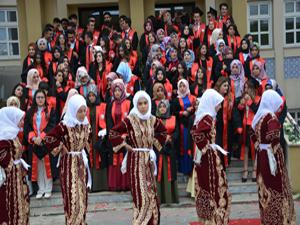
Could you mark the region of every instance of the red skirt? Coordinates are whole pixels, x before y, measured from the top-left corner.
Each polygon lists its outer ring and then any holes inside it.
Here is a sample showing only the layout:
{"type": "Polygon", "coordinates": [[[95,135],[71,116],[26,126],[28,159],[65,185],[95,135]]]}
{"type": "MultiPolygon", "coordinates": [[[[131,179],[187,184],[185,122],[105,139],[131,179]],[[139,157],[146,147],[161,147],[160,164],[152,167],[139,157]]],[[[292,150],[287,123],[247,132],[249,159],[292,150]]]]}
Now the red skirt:
{"type": "Polygon", "coordinates": [[[262,150],[258,152],[257,165],[257,180],[258,188],[259,204],[261,220],[262,224],[267,225],[296,225],[296,218],[290,183],[288,177],[287,170],[284,163],[284,158],[281,146],[279,147],[274,155],[276,160],[277,166],[277,171],[275,176],[272,175],[270,170],[269,163],[268,155],[266,150],[262,150]]]}
{"type": "Polygon", "coordinates": [[[128,175],[127,173],[123,174],[121,172],[121,168],[123,156],[120,154],[123,154],[124,153],[120,153],[118,154],[114,154],[113,157],[113,164],[109,166],[108,171],[108,186],[110,191],[124,191],[129,190],[129,186],[128,175]]]}
{"type": "Polygon", "coordinates": [[[227,225],[229,222],[229,217],[231,202],[231,196],[228,191],[228,187],[227,182],[225,171],[223,169],[222,163],[217,151],[210,148],[202,156],[201,162],[200,166],[195,166],[196,173],[195,182],[195,192],[196,208],[198,217],[207,220],[210,224],[221,225],[227,225]]]}

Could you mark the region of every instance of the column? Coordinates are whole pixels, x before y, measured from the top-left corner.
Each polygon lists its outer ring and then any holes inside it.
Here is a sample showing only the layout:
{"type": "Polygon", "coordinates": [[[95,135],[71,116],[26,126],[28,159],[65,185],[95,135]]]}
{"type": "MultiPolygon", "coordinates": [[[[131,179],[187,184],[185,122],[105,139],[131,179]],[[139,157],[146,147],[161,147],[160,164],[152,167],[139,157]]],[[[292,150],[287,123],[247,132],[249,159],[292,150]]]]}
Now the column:
{"type": "MultiPolygon", "coordinates": [[[[283,50],[284,38],[283,30],[284,24],[284,19],[283,8],[283,4],[285,4],[281,1],[274,1],[272,2],[273,10],[273,17],[271,18],[274,18],[272,22],[273,34],[273,48],[275,52],[274,57],[275,55],[275,78],[279,85],[279,86],[285,90],[286,93],[290,90],[287,90],[288,86],[286,86],[287,82],[284,78],[284,54],[283,50]]],[[[292,94],[289,96],[294,96],[292,91],[288,93],[285,94],[292,94]]]]}
{"type": "Polygon", "coordinates": [[[205,3],[205,11],[203,17],[204,18],[205,18],[206,23],[207,23],[206,19],[207,21],[207,12],[209,11],[210,7],[211,7],[217,10],[216,7],[215,0],[206,0],[205,3]]]}
{"type": "Polygon", "coordinates": [[[21,59],[24,59],[26,57],[27,53],[28,38],[27,29],[26,16],[25,1],[23,0],[17,0],[17,5],[18,21],[19,39],[20,49],[20,53],[21,59]]]}
{"type": "Polygon", "coordinates": [[[148,16],[153,15],[155,16],[155,1],[153,0],[144,0],[144,14],[145,20],[148,16]]]}
{"type": "Polygon", "coordinates": [[[242,38],[247,32],[247,1],[245,0],[241,0],[239,1],[235,1],[232,5],[231,12],[232,10],[232,15],[236,24],[238,28],[238,30],[242,38]]]}
{"type": "Polygon", "coordinates": [[[57,17],[62,18],[67,18],[68,16],[67,1],[68,0],[56,0],[57,17]]]}
{"type": "Polygon", "coordinates": [[[35,41],[41,36],[42,32],[42,24],[41,7],[40,0],[24,0],[25,4],[26,18],[27,38],[27,41],[30,42],[35,41]]]}
{"type": "Polygon", "coordinates": [[[130,1],[128,0],[119,0],[119,13],[120,17],[122,15],[130,16],[130,1]]]}
{"type": "Polygon", "coordinates": [[[144,22],[144,1],[140,0],[130,0],[130,17],[132,22],[132,26],[137,32],[139,37],[143,32],[144,30],[143,26],[144,22]]]}

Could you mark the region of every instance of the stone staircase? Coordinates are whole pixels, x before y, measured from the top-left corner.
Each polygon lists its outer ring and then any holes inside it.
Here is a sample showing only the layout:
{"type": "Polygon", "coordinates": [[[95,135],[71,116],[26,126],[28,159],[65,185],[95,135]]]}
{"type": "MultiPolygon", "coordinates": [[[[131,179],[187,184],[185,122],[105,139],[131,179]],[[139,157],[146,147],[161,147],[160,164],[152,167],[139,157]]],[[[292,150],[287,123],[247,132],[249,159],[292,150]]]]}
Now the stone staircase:
{"type": "MultiPolygon", "coordinates": [[[[258,202],[256,182],[251,182],[251,174],[252,168],[249,168],[249,178],[247,183],[242,183],[241,180],[242,170],[243,172],[242,162],[238,160],[233,160],[230,167],[226,171],[229,184],[229,189],[232,196],[232,204],[249,203],[258,202]]],[[[132,198],[130,192],[102,192],[98,193],[90,193],[88,199],[88,212],[94,212],[124,209],[124,210],[131,209],[132,205],[132,198]]],[[[46,200],[47,199],[36,200],[34,195],[31,199],[30,205],[31,207],[31,216],[52,215],[59,215],[63,214],[63,203],[58,180],[56,181],[53,188],[53,194],[51,198],[46,200]]],[[[172,204],[166,205],[164,204],[160,207],[194,207],[194,199],[191,198],[186,191],[186,186],[188,181],[188,177],[178,173],[177,183],[178,181],[178,188],[180,200],[180,204],[172,204]]]]}

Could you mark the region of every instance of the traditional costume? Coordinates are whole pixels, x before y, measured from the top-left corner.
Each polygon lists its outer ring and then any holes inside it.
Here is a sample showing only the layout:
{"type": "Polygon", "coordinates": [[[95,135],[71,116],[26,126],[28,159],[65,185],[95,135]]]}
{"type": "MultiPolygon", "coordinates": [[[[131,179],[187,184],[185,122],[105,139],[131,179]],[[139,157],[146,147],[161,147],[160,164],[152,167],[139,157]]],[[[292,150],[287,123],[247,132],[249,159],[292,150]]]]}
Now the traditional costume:
{"type": "Polygon", "coordinates": [[[15,107],[7,107],[0,109],[0,125],[1,129],[0,134],[0,197],[1,201],[0,208],[0,224],[15,225],[29,225],[29,197],[28,192],[29,192],[25,176],[27,168],[29,167],[22,158],[22,152],[23,154],[22,146],[17,136],[20,130],[18,126],[24,115],[24,112],[15,107]]]}
{"type": "Polygon", "coordinates": [[[123,161],[124,164],[123,169],[128,172],[134,205],[133,206],[133,220],[132,224],[137,225],[158,225],[160,221],[160,213],[154,173],[155,173],[155,153],[153,150],[155,146],[156,151],[160,151],[165,142],[166,136],[167,135],[166,130],[162,123],[155,117],[151,115],[151,100],[148,94],[144,91],[140,91],[135,94],[133,101],[134,107],[130,112],[130,115],[111,129],[109,135],[114,151],[117,152],[128,144],[134,149],[125,156],[126,161],[123,161]],[[143,98],[147,100],[148,104],[148,111],[143,115],[138,109],[138,101],[143,98]]]}
{"type": "Polygon", "coordinates": [[[296,225],[296,217],[291,188],[286,167],[285,166],[282,146],[280,144],[280,128],[281,126],[276,114],[283,102],[283,101],[279,94],[272,90],[266,90],[262,96],[259,108],[253,119],[252,126],[256,134],[252,136],[255,142],[255,146],[257,153],[257,178],[259,202],[261,221],[263,225],[296,225]]]}
{"type": "Polygon", "coordinates": [[[66,113],[62,122],[60,123],[43,138],[43,142],[48,149],[53,149],[52,154],[56,155],[60,153],[59,165],[60,175],[60,181],[63,199],[66,225],[86,225],[87,200],[88,188],[91,188],[91,176],[89,168],[87,152],[89,152],[90,146],[90,135],[91,129],[87,117],[85,117],[83,121],[79,121],[76,116],[78,111],[82,106],[86,106],[86,101],[81,95],[73,95],[68,103],[66,113]],[[62,148],[56,148],[60,146],[62,148]]]}
{"type": "Polygon", "coordinates": [[[217,114],[216,107],[221,104],[224,99],[218,92],[212,89],[207,89],[200,100],[191,134],[196,145],[197,146],[194,160],[196,164],[195,168],[196,172],[195,183],[196,194],[195,198],[196,202],[196,207],[199,218],[204,219],[206,224],[217,225],[227,225],[229,222],[229,214],[231,202],[231,195],[229,194],[226,176],[218,153],[226,154],[226,152],[219,146],[215,144],[215,136],[216,132],[215,127],[215,119],[217,114]]]}

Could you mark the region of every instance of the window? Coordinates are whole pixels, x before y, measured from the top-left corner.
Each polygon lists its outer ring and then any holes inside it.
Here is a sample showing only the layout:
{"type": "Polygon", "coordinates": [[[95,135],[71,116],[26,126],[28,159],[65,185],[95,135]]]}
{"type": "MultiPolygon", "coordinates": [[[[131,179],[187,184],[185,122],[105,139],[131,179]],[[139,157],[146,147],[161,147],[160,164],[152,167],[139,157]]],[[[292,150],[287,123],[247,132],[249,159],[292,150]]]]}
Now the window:
{"type": "Polygon", "coordinates": [[[296,123],[300,126],[300,109],[295,109],[293,110],[289,110],[289,112],[294,119],[296,123]]]}
{"type": "Polygon", "coordinates": [[[17,12],[15,8],[0,8],[0,59],[18,58],[19,56],[19,42],[18,23],[17,12]]]}
{"type": "Polygon", "coordinates": [[[285,26],[284,24],[285,30],[285,45],[288,46],[295,46],[300,45],[300,1],[298,0],[291,1],[289,0],[290,1],[285,1],[284,5],[285,5],[284,9],[285,15],[285,26]]]}
{"type": "Polygon", "coordinates": [[[252,34],[253,36],[254,41],[258,42],[261,46],[263,48],[272,48],[272,6],[271,1],[260,1],[258,2],[249,2],[248,5],[248,32],[252,34]]]}
{"type": "Polygon", "coordinates": [[[119,26],[118,21],[119,15],[119,11],[118,6],[112,6],[110,7],[104,7],[80,8],[78,9],[79,15],[79,23],[80,27],[86,27],[86,24],[90,15],[92,15],[96,18],[96,22],[95,27],[97,30],[103,23],[103,16],[104,12],[110,12],[112,16],[112,22],[115,28],[119,26]]]}

